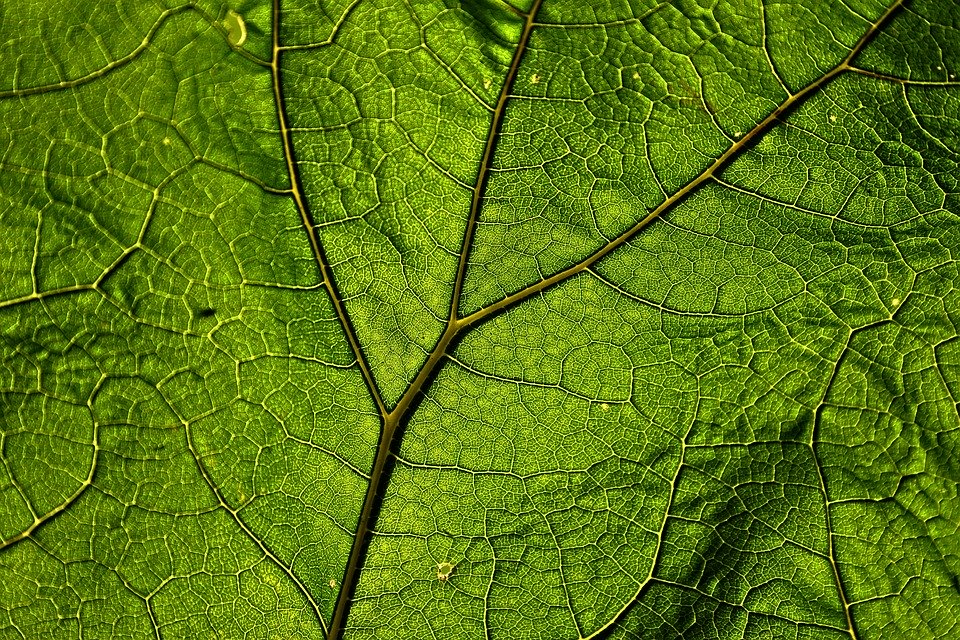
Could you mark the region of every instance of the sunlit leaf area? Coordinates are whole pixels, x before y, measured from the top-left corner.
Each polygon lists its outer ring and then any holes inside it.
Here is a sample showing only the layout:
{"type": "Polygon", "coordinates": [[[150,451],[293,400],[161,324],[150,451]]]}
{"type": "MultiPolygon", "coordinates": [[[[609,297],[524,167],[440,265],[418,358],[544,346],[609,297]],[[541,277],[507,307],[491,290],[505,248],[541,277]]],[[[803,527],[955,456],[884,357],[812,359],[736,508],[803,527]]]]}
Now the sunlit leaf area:
{"type": "Polygon", "coordinates": [[[0,6],[0,640],[78,639],[387,640],[960,639],[960,4],[955,0],[128,0],[25,0],[0,6]]]}

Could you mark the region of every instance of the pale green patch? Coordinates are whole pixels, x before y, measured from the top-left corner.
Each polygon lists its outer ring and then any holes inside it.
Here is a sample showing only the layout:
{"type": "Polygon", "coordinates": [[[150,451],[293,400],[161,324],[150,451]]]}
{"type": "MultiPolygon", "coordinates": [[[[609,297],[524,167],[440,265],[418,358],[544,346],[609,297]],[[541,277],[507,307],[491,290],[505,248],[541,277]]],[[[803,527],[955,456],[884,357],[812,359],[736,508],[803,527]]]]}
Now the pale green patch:
{"type": "Polygon", "coordinates": [[[242,46],[247,40],[247,30],[246,23],[242,15],[232,9],[228,9],[222,23],[227,33],[227,38],[231,45],[238,47],[242,46]]]}
{"type": "Polygon", "coordinates": [[[454,572],[456,567],[453,563],[447,562],[442,562],[437,564],[437,571],[436,573],[438,581],[446,583],[454,572]]]}

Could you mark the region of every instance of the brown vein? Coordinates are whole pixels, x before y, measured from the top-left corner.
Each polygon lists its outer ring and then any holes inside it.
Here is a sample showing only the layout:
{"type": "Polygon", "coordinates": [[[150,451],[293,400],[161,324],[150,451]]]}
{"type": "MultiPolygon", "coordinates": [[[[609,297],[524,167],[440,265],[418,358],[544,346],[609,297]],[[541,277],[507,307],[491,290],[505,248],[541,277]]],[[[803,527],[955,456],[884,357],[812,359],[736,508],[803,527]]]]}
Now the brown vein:
{"type": "Polygon", "coordinates": [[[842,73],[858,70],[850,64],[902,4],[904,0],[897,0],[870,27],[839,64],[795,94],[791,95],[761,122],[733,144],[701,173],[628,230],[577,264],[516,292],[495,303],[464,317],[459,316],[459,305],[469,261],[469,257],[510,92],[535,23],[535,18],[542,0],[536,0],[528,14],[523,14],[524,27],[494,111],[473,193],[450,304],[450,314],[444,331],[415,378],[392,410],[386,410],[334,286],[330,271],[305,204],[294,163],[290,131],[283,106],[280,81],[279,0],[274,0],[273,41],[273,57],[271,64],[286,161],[293,185],[293,194],[327,287],[365,378],[383,418],[383,422],[375,459],[354,540],[327,639],[335,640],[342,635],[351,600],[365,559],[367,540],[372,529],[381,497],[390,477],[387,465],[400,426],[413,406],[417,395],[424,389],[456,338],[466,330],[510,307],[583,272],[608,255],[628,242],[649,225],[684,200],[697,189],[722,171],[732,159],[760,139],[784,115],[794,109],[842,73]]]}

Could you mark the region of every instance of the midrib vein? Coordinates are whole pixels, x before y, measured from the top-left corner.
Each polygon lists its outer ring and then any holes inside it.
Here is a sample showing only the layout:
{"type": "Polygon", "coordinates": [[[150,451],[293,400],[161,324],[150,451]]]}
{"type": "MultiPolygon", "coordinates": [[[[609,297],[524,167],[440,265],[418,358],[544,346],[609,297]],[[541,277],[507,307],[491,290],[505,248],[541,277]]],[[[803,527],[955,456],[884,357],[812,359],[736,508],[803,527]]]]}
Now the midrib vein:
{"type": "Polygon", "coordinates": [[[495,107],[473,193],[450,304],[450,313],[444,330],[427,359],[391,411],[386,408],[336,287],[303,194],[295,161],[281,85],[279,32],[280,22],[280,0],[273,0],[273,52],[270,64],[284,153],[294,199],[329,295],[382,420],[381,431],[370,479],[331,623],[327,640],[337,640],[342,636],[347,615],[365,558],[368,539],[376,518],[379,502],[390,479],[387,463],[400,427],[418,396],[423,391],[453,342],[466,330],[479,325],[511,307],[583,272],[632,239],[653,222],[671,210],[720,172],[738,155],[760,139],[783,115],[792,111],[843,72],[857,70],[850,64],[903,4],[906,0],[897,0],[872,24],[841,63],[788,98],[756,126],[732,144],[721,156],[632,227],[578,263],[461,318],[459,307],[475,232],[510,94],[530,38],[542,0],[535,0],[528,14],[520,14],[525,20],[524,27],[495,107]]]}
{"type": "Polygon", "coordinates": [[[336,640],[342,636],[346,618],[366,554],[368,538],[378,512],[379,501],[383,496],[391,474],[386,473],[388,459],[397,439],[398,428],[409,412],[417,395],[421,392],[447,352],[452,341],[465,326],[459,318],[458,309],[473,239],[506,109],[507,103],[532,31],[542,0],[535,0],[528,14],[523,14],[524,26],[499,95],[489,129],[476,181],[472,193],[470,210],[462,244],[450,305],[450,312],[444,331],[414,379],[404,392],[393,409],[384,415],[375,459],[357,528],[331,624],[328,640],[336,640]]]}

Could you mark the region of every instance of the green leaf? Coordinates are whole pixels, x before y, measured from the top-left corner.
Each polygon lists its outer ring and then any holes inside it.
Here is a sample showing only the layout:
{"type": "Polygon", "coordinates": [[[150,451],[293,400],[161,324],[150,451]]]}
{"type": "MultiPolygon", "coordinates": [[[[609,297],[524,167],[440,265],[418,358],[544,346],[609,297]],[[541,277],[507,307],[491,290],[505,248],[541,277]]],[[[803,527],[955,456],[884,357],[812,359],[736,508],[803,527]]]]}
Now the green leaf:
{"type": "Polygon", "coordinates": [[[562,0],[362,0],[200,0],[193,4],[34,1],[0,6],[0,603],[0,638],[849,638],[946,638],[960,634],[960,218],[960,4],[933,0],[648,1],[562,0]]]}

